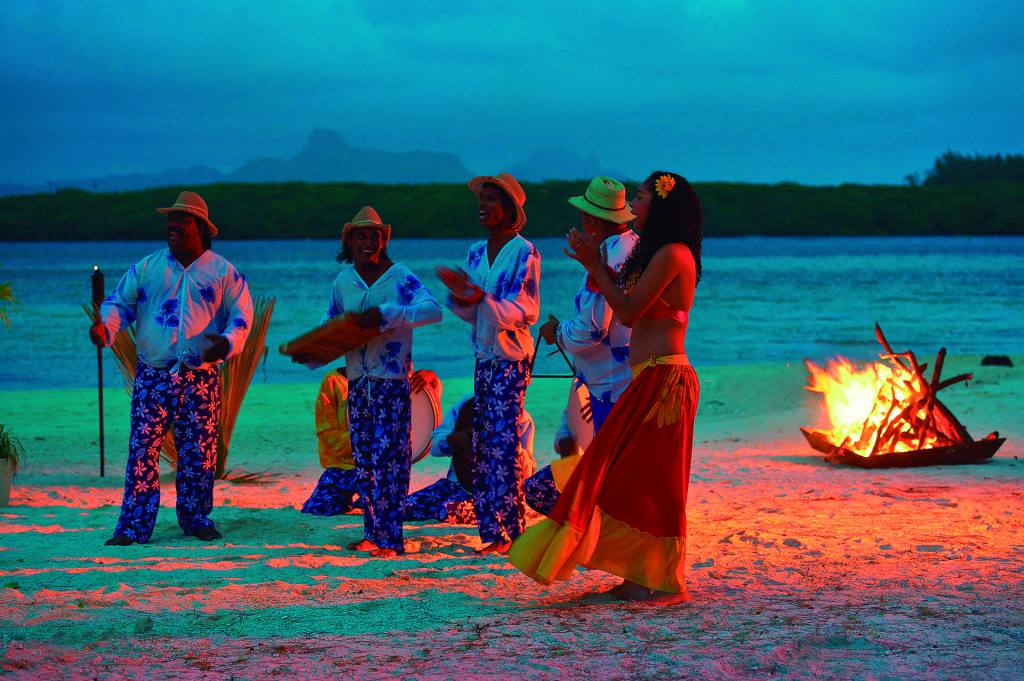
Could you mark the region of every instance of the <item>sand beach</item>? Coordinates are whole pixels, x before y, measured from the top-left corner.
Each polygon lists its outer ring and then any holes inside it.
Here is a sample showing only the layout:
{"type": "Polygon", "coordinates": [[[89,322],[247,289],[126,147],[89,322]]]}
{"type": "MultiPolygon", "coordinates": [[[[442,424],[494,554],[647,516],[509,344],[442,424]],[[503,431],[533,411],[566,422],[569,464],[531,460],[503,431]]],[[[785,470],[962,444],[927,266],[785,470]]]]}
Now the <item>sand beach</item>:
{"type": "MultiPolygon", "coordinates": [[[[820,424],[818,397],[803,390],[807,372],[799,362],[701,368],[702,392],[688,508],[689,603],[669,608],[624,603],[579,604],[581,594],[617,581],[607,574],[579,569],[572,580],[544,588],[518,573],[504,558],[474,556],[479,543],[474,527],[410,522],[406,536],[421,547],[395,561],[372,559],[343,548],[362,534],[359,515],[312,518],[297,511],[319,476],[312,419],[315,384],[254,384],[245,400],[232,443],[229,469],[274,474],[265,484],[216,483],[214,516],[225,538],[210,545],[182,536],[175,523],[173,473],[164,465],[162,509],[151,544],[121,548],[102,546],[116,521],[126,454],[128,396],[119,385],[106,391],[107,477],[98,477],[95,389],[0,391],[4,421],[26,446],[29,462],[15,480],[10,506],[0,510],[0,670],[14,678],[273,677],[565,678],[571,677],[1009,678],[1024,664],[1024,440],[1022,356],[1015,368],[979,366],[980,356],[947,359],[946,374],[974,371],[973,382],[944,391],[943,399],[977,439],[996,429],[1009,439],[991,462],[980,465],[870,471],[828,464],[802,440],[798,427],[820,424]]],[[[535,380],[526,403],[537,423],[537,460],[548,463],[567,381],[535,380]]],[[[447,460],[428,458],[413,468],[414,490],[444,475],[447,460]]],[[[443,401],[446,407],[470,388],[469,380],[448,380],[443,401]]]]}

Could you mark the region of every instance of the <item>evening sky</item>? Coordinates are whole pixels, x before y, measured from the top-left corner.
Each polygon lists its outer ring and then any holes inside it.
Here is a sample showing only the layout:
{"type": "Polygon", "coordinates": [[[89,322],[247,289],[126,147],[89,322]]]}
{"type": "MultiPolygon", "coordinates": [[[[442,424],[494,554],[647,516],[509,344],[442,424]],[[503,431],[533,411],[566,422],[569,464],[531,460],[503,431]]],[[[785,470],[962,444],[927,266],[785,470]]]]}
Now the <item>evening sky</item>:
{"type": "Polygon", "coordinates": [[[203,2],[20,0],[0,3],[0,75],[4,94],[0,108],[0,182],[38,184],[54,179],[159,170],[201,164],[228,171],[256,157],[288,157],[297,153],[314,127],[336,130],[353,146],[394,151],[421,149],[453,152],[473,172],[497,172],[540,149],[555,147],[598,158],[602,166],[636,179],[654,167],[674,169],[696,180],[898,183],[948,149],[987,153],[1024,151],[1024,3],[992,1],[972,5],[961,1],[759,2],[700,0],[669,2],[367,2],[263,2],[258,0],[203,2]]]}

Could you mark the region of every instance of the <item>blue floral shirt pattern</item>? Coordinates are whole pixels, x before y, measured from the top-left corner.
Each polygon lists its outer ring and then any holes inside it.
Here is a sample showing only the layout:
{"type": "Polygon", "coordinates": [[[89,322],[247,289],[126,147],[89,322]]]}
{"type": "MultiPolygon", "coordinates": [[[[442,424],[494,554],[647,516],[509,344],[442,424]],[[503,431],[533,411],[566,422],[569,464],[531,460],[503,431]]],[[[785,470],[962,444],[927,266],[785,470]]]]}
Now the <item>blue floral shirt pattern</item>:
{"type": "Polygon", "coordinates": [[[381,329],[386,332],[345,355],[345,360],[349,382],[366,375],[375,378],[398,379],[407,377],[411,366],[412,328],[439,322],[442,315],[440,304],[410,269],[399,263],[395,263],[371,285],[367,285],[352,264],[345,265],[334,281],[327,311],[320,322],[349,313],[360,313],[374,307],[380,308],[382,320],[381,329]]]}
{"type": "MultiPolygon", "coordinates": [[[[430,455],[440,457],[451,457],[453,453],[451,448],[447,441],[447,437],[454,431],[459,412],[466,403],[474,398],[471,394],[463,397],[451,408],[442,421],[432,433],[432,443],[430,455]]],[[[536,468],[536,463],[533,453],[535,428],[531,415],[524,409],[517,425],[517,434],[521,455],[526,462],[527,475],[532,475],[536,468]]],[[[452,482],[458,482],[454,469],[450,465],[447,477],[452,482]]]]}
{"type": "MultiPolygon", "coordinates": [[[[575,313],[573,317],[560,323],[557,330],[557,338],[560,344],[573,358],[579,380],[601,401],[615,401],[633,378],[628,361],[631,330],[615,317],[603,294],[598,290],[591,290],[587,285],[588,276],[585,272],[574,301],[575,313]]],[[[602,256],[609,267],[618,272],[639,239],[637,234],[628,230],[620,234],[608,237],[601,245],[602,256]]]]}
{"type": "Polygon", "coordinates": [[[108,333],[108,346],[120,330],[135,322],[139,360],[150,367],[176,369],[183,364],[197,369],[213,365],[202,362],[201,355],[210,345],[207,334],[225,336],[229,344],[228,359],[241,352],[252,324],[253,306],[245,277],[226,259],[208,249],[185,269],[166,248],[144,257],[127,271],[101,306],[100,315],[108,333]]]}
{"type": "Polygon", "coordinates": [[[469,249],[464,267],[471,282],[485,291],[485,296],[479,303],[467,306],[459,305],[449,296],[448,305],[455,315],[472,325],[472,340],[476,357],[483,360],[502,359],[517,361],[531,358],[534,350],[533,339],[529,327],[537,322],[539,315],[539,296],[541,257],[534,245],[518,234],[504,245],[492,264],[487,261],[487,241],[475,242],[469,249]]]}

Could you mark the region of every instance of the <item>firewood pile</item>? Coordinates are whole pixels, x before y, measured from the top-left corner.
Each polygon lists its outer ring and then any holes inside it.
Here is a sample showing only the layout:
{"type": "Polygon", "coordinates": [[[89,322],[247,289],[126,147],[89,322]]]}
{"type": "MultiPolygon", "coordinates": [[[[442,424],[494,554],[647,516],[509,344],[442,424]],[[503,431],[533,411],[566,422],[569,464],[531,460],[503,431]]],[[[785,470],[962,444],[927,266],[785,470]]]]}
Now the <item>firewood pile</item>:
{"type": "Polygon", "coordinates": [[[928,364],[920,364],[912,351],[894,353],[880,326],[875,324],[876,336],[884,351],[879,357],[886,363],[876,363],[860,370],[842,357],[824,369],[811,362],[806,362],[810,375],[808,391],[822,394],[832,425],[830,429],[800,428],[810,445],[825,454],[827,461],[871,468],[973,463],[990,459],[1005,441],[995,432],[976,442],[963,425],[937,397],[938,391],[971,380],[974,375],[968,373],[942,379],[942,370],[946,355],[946,348],[939,349],[930,377],[926,375],[928,364]]]}

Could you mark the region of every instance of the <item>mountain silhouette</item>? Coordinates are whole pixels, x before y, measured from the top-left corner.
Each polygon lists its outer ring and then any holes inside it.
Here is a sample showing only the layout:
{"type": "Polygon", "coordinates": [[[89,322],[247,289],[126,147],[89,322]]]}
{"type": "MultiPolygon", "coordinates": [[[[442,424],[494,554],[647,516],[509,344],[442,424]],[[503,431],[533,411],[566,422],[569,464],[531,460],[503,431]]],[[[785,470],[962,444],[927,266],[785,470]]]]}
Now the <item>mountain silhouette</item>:
{"type": "MultiPolygon", "coordinates": [[[[422,151],[391,152],[353,147],[338,133],[327,129],[314,129],[303,148],[292,159],[256,158],[227,173],[202,165],[169,169],[153,173],[115,174],[83,179],[62,179],[39,186],[0,183],[0,196],[51,192],[59,189],[74,188],[94,192],[117,192],[171,186],[199,186],[220,182],[332,182],[351,181],[383,184],[464,183],[473,175],[456,155],[444,152],[422,151]]],[[[623,179],[621,174],[602,167],[594,155],[582,156],[564,148],[550,147],[539,149],[520,162],[506,168],[490,169],[492,173],[506,170],[522,181],[542,181],[550,179],[587,179],[600,174],[623,179]]]]}
{"type": "Polygon", "coordinates": [[[170,169],[154,173],[136,173],[109,175],[91,178],[62,179],[39,186],[0,184],[0,195],[41,193],[67,188],[73,188],[96,192],[126,191],[167,186],[198,186],[219,182],[281,182],[298,181],[319,182],[352,181],[393,184],[444,182],[464,182],[472,175],[455,154],[427,151],[392,152],[353,148],[338,133],[324,129],[314,129],[302,151],[290,159],[260,158],[248,162],[227,174],[206,166],[170,169]]]}
{"type": "Polygon", "coordinates": [[[311,182],[356,181],[393,184],[400,183],[461,182],[471,176],[455,154],[426,151],[394,152],[361,149],[350,146],[337,132],[317,128],[311,134],[305,147],[294,157],[287,160],[263,158],[251,161],[225,176],[228,181],[251,182],[307,181],[311,182]]]}

